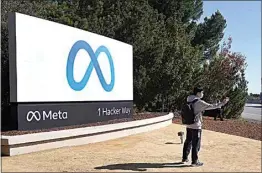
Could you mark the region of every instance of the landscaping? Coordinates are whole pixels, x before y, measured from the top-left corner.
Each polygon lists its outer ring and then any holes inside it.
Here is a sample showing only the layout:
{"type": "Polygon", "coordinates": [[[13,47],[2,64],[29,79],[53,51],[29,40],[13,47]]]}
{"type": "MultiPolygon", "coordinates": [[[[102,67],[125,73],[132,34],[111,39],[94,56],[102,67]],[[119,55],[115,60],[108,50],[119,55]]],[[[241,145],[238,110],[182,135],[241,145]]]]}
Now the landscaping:
{"type": "MultiPolygon", "coordinates": [[[[220,120],[215,121],[212,117],[203,117],[203,129],[219,132],[233,135],[240,136],[261,141],[261,122],[253,121],[254,122],[241,119],[224,119],[224,121],[220,121],[220,120]]],[[[174,118],[173,123],[178,124],[182,124],[180,118],[178,117],[176,118],[174,118]]]]}

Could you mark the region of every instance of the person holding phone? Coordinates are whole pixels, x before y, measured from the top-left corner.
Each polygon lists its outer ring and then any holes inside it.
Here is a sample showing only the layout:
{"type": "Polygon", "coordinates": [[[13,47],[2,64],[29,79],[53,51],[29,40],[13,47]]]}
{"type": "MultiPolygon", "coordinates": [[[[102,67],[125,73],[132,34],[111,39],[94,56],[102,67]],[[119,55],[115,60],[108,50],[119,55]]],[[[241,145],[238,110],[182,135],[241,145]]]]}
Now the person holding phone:
{"type": "Polygon", "coordinates": [[[203,89],[200,87],[196,87],[195,89],[194,87],[193,95],[188,96],[187,98],[187,102],[194,102],[192,101],[197,100],[193,105],[193,109],[195,116],[195,120],[194,124],[186,125],[186,139],[184,143],[183,150],[182,163],[185,163],[189,161],[188,158],[191,149],[192,147],[192,166],[201,166],[204,164],[198,160],[198,153],[200,150],[201,139],[202,133],[202,121],[203,123],[202,116],[202,112],[208,109],[215,109],[220,107],[223,106],[228,103],[229,99],[227,96],[222,102],[215,104],[210,104],[202,100],[204,93],[203,89]]]}

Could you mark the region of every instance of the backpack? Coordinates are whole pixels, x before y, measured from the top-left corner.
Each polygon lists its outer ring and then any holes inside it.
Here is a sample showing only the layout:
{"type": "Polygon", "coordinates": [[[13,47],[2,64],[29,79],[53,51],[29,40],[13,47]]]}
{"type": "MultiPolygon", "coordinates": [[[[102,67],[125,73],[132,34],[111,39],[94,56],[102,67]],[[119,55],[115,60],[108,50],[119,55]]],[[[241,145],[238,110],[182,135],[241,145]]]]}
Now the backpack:
{"type": "Polygon", "coordinates": [[[182,124],[191,125],[189,124],[194,124],[195,122],[195,116],[193,108],[193,104],[199,100],[200,99],[196,99],[191,102],[187,102],[187,104],[183,105],[181,112],[182,122],[182,124]]]}

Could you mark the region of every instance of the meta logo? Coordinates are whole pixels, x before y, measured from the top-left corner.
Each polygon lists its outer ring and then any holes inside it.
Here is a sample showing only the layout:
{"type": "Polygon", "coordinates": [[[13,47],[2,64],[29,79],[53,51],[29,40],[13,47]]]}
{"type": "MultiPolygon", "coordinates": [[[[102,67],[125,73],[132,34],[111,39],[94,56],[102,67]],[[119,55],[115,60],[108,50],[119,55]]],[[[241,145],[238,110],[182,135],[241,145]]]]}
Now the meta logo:
{"type": "Polygon", "coordinates": [[[41,111],[29,111],[27,114],[26,118],[28,122],[34,121],[47,120],[52,120],[65,119],[69,118],[67,116],[67,112],[63,112],[59,110],[58,112],[54,112],[50,111],[49,112],[43,111],[39,112],[41,111]]]}
{"type": "Polygon", "coordinates": [[[76,91],[81,91],[86,85],[90,77],[93,70],[94,68],[96,72],[100,82],[104,90],[108,92],[112,91],[113,88],[115,83],[115,76],[114,65],[113,60],[109,51],[105,46],[101,46],[95,51],[93,51],[90,45],[86,42],[82,40],[79,40],[73,45],[69,53],[68,59],[67,61],[66,74],[68,83],[71,88],[76,91]],[[77,54],[80,49],[84,49],[89,55],[91,59],[91,61],[81,81],[80,82],[76,82],[74,78],[73,72],[74,70],[74,62],[77,54]],[[111,76],[111,80],[109,84],[107,83],[106,82],[97,59],[100,54],[101,53],[105,53],[109,61],[111,76]]]}

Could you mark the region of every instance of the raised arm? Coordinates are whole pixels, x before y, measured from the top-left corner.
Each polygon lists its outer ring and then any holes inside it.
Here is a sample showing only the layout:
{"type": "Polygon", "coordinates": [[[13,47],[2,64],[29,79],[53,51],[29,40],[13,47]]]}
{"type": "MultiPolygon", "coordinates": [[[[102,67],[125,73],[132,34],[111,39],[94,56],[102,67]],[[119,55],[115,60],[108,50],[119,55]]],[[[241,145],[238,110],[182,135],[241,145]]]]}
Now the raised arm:
{"type": "Polygon", "coordinates": [[[201,108],[201,111],[203,111],[207,110],[220,108],[225,105],[228,101],[230,99],[226,98],[228,99],[223,100],[223,102],[215,104],[210,104],[202,100],[198,101],[200,102],[198,103],[201,108]]]}

